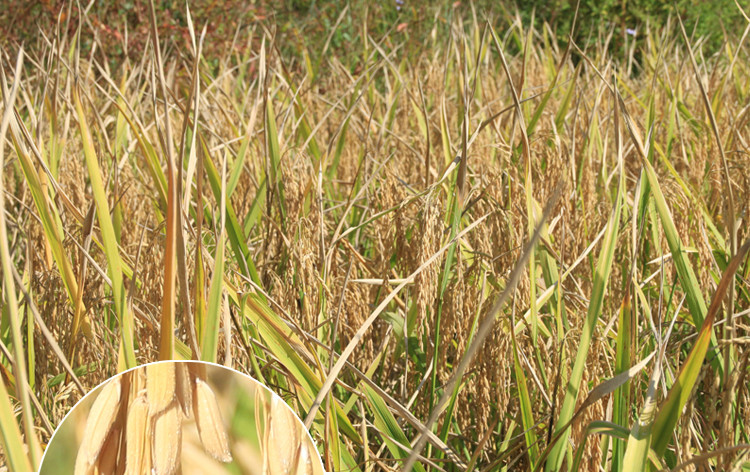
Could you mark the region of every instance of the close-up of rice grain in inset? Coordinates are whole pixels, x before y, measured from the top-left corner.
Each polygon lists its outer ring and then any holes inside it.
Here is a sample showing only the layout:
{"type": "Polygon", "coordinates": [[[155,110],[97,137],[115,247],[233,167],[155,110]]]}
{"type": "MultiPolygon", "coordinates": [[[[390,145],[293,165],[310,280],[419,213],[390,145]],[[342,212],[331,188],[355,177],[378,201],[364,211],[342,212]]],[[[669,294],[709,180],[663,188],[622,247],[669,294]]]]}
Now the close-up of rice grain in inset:
{"type": "Polygon", "coordinates": [[[71,410],[51,439],[43,457],[40,475],[67,473],[78,475],[118,474],[194,474],[323,475],[323,467],[313,441],[300,420],[281,398],[253,379],[225,367],[200,362],[167,361],[141,366],[113,377],[88,394],[71,410]]]}

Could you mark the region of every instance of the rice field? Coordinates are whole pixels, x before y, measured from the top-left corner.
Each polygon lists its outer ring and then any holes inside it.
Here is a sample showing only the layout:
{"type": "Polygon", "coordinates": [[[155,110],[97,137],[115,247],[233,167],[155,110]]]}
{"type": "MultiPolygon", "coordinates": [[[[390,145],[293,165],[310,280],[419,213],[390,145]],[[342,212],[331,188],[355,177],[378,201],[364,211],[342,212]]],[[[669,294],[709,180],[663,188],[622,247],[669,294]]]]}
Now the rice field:
{"type": "Polygon", "coordinates": [[[641,24],[635,35],[610,29],[590,34],[587,42],[559,41],[555,25],[524,21],[518,12],[483,12],[457,1],[446,16],[438,9],[425,43],[413,44],[403,23],[377,35],[361,17],[345,58],[334,53],[330,41],[349,9],[345,7],[324,44],[289,49],[271,18],[248,25],[218,57],[205,28],[186,11],[187,35],[160,32],[152,3],[142,54],[113,67],[89,21],[74,25],[69,14],[32,44],[4,47],[1,56],[2,112],[0,127],[0,258],[2,265],[2,319],[0,323],[0,460],[8,470],[34,471],[55,428],[75,403],[105,379],[140,364],[160,360],[201,360],[233,367],[266,385],[295,409],[311,433],[327,471],[750,470],[750,233],[747,225],[750,194],[748,16],[743,30],[722,32],[723,43],[714,50],[694,32],[695,22],[673,14],[664,25],[641,24]]]}

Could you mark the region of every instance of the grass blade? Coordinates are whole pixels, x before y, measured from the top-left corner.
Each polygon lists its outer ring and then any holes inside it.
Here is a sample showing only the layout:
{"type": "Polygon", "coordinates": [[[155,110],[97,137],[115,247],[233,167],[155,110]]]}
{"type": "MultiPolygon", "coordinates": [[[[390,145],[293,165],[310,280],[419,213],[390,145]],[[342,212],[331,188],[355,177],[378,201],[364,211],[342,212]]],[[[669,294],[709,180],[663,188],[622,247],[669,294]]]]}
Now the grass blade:
{"type": "Polygon", "coordinates": [[[171,360],[174,355],[174,343],[175,305],[177,234],[183,232],[179,226],[180,222],[178,193],[179,183],[177,183],[175,156],[169,114],[168,100],[158,35],[154,2],[150,0],[151,38],[155,55],[154,58],[161,88],[161,95],[164,102],[165,153],[167,157],[167,192],[166,243],[164,255],[164,285],[161,309],[159,358],[163,360],[171,360]]]}
{"type": "MultiPolygon", "coordinates": [[[[370,408],[374,415],[374,424],[384,436],[384,440],[389,450],[395,459],[403,459],[407,457],[411,448],[411,444],[381,397],[368,385],[363,385],[362,388],[370,408]]],[[[415,465],[415,471],[424,471],[424,467],[418,461],[415,465]]]]}
{"type": "MultiPolygon", "coordinates": [[[[612,266],[619,227],[624,189],[625,172],[622,167],[622,159],[620,155],[620,180],[610,220],[607,225],[607,230],[601,249],[593,282],[593,286],[586,317],[580,338],[575,361],[569,379],[566,392],[555,427],[556,431],[562,430],[571,419],[575,408],[593,334],[597,322],[601,312],[605,292],[612,266]]],[[[569,439],[564,435],[556,444],[547,461],[546,469],[554,471],[560,470],[569,439]]],[[[565,434],[569,433],[569,429],[565,429],[565,434]]]]}
{"type": "Polygon", "coordinates": [[[725,271],[714,295],[705,320],[687,359],[683,364],[677,379],[670,389],[666,399],[659,408],[653,425],[651,446],[658,457],[663,455],[670,440],[679,417],[692,391],[707,353],[712,334],[712,330],[715,318],[721,307],[725,295],[734,281],[734,276],[750,247],[750,240],[748,240],[731,260],[725,271]]]}
{"type": "Polygon", "coordinates": [[[5,136],[13,113],[13,106],[21,79],[24,54],[23,48],[19,48],[13,82],[10,93],[6,93],[6,81],[4,69],[0,66],[2,78],[5,108],[0,127],[0,191],[0,243],[0,257],[3,274],[3,290],[5,306],[9,319],[14,351],[14,373],[16,380],[16,391],[22,407],[21,414],[28,447],[28,459],[26,454],[14,414],[11,407],[4,381],[0,382],[0,429],[4,446],[12,469],[25,470],[39,465],[42,451],[35,431],[30,398],[27,389],[27,374],[21,332],[21,323],[17,298],[12,272],[13,263],[8,245],[8,239],[6,223],[5,194],[3,182],[5,136]]]}
{"type": "MultiPolygon", "coordinates": [[[[226,197],[222,192],[220,203],[220,230],[218,234],[214,264],[214,271],[208,297],[204,325],[202,329],[201,356],[206,361],[217,362],[217,357],[220,319],[222,312],[222,304],[224,272],[224,252],[226,209],[226,197]]],[[[222,165],[222,190],[226,190],[226,159],[222,165]]],[[[229,327],[224,329],[229,332],[229,327]]]]}
{"type": "Polygon", "coordinates": [[[125,301],[125,292],[122,271],[122,264],[115,233],[109,210],[109,206],[98,161],[79,94],[79,84],[73,88],[73,101],[76,111],[86,164],[88,170],[97,210],[97,217],[101,229],[103,245],[108,264],[107,268],[109,277],[111,281],[115,313],[120,323],[121,345],[121,351],[126,369],[137,365],[134,349],[133,334],[133,317],[125,301]]]}

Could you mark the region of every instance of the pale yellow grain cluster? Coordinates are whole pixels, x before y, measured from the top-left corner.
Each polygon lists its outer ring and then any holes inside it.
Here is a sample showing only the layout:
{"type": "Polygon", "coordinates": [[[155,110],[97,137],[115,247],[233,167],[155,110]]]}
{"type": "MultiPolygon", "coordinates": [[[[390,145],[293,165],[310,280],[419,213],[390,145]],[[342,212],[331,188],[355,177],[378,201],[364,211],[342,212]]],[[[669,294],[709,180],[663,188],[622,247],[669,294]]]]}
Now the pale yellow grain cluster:
{"type": "Polygon", "coordinates": [[[264,475],[322,475],[322,466],[317,459],[318,455],[304,426],[280,397],[273,395],[269,396],[261,391],[256,391],[256,425],[258,432],[258,438],[261,442],[261,450],[263,458],[263,466],[262,470],[264,475]]]}
{"type": "Polygon", "coordinates": [[[232,461],[228,438],[215,394],[206,380],[205,366],[198,363],[163,362],[128,372],[105,384],[90,410],[77,456],[75,470],[75,475],[120,474],[142,474],[169,475],[181,472],[182,424],[194,416],[204,451],[220,463],[232,461]]]}
{"type": "Polygon", "coordinates": [[[225,430],[215,395],[207,383],[196,378],[195,385],[194,412],[200,438],[206,451],[218,461],[227,462],[232,458],[229,449],[227,434],[225,430]]]}

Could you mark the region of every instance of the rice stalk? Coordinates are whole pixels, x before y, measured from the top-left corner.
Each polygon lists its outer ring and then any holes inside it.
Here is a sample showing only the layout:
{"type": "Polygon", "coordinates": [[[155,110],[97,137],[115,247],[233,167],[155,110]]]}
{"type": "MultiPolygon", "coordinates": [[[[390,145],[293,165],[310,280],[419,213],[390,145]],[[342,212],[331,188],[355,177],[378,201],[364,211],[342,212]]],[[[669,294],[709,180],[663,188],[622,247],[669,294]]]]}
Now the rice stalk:
{"type": "MultiPolygon", "coordinates": [[[[17,396],[22,404],[22,417],[28,451],[28,455],[8,397],[5,381],[0,382],[0,432],[2,436],[3,446],[9,459],[9,464],[13,470],[28,470],[38,464],[41,454],[41,449],[34,430],[33,417],[30,400],[25,384],[27,379],[21,334],[18,302],[11,271],[12,263],[7,237],[5,200],[2,173],[0,173],[0,208],[0,256],[3,273],[3,307],[9,318],[15,355],[14,373],[17,379],[16,386],[17,396]]],[[[5,139],[21,77],[24,54],[23,49],[20,49],[17,57],[13,83],[10,92],[6,92],[6,81],[4,67],[0,66],[2,76],[3,96],[5,108],[0,126],[0,172],[4,167],[5,156],[4,151],[5,139]]]]}

